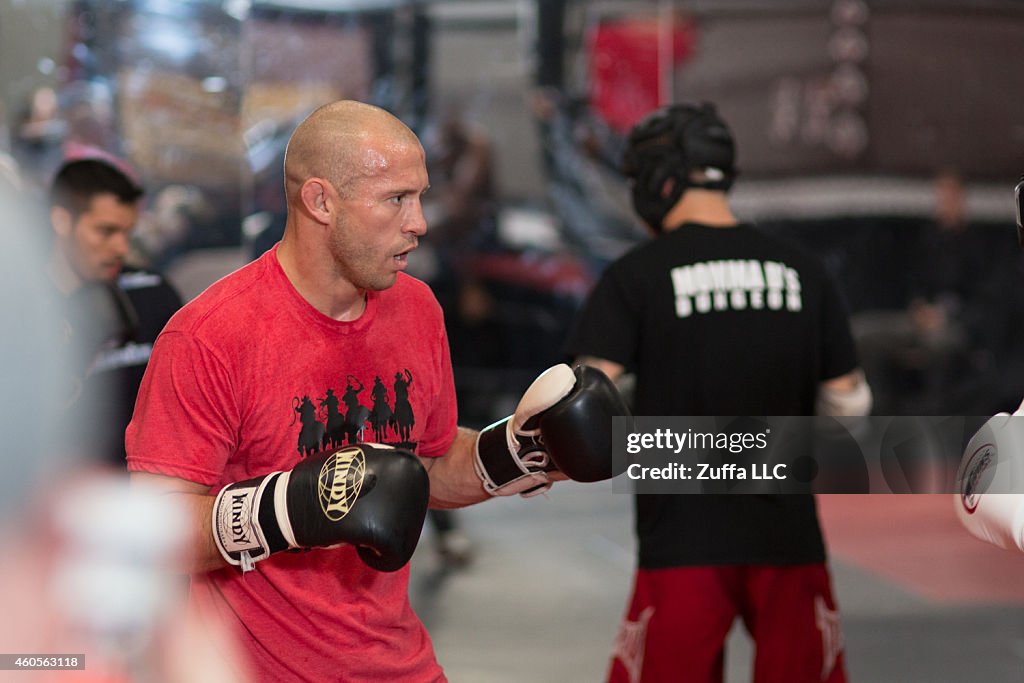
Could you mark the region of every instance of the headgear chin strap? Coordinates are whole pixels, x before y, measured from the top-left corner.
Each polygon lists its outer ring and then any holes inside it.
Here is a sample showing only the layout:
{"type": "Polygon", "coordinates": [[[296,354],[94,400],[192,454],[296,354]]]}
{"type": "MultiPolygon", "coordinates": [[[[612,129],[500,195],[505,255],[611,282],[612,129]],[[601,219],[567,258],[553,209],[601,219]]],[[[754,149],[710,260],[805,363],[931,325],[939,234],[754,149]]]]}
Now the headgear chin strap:
{"type": "Polygon", "coordinates": [[[636,125],[630,133],[623,161],[623,172],[632,182],[632,197],[635,210],[655,231],[661,231],[664,218],[688,188],[697,188],[726,191],[730,189],[736,175],[734,142],[730,131],[711,103],[671,105],[653,112],[636,125]],[[703,169],[705,180],[692,180],[691,173],[703,169]]]}

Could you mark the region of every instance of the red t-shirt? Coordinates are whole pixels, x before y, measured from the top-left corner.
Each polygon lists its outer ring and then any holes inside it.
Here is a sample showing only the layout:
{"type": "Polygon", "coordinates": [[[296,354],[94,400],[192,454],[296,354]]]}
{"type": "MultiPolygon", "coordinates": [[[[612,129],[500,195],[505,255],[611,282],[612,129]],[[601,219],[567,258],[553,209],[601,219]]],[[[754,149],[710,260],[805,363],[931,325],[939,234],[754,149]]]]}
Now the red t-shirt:
{"type": "MultiPolygon", "coordinates": [[[[278,262],[275,249],[213,285],[173,317],[156,342],[127,435],[128,470],[166,475],[211,486],[211,495],[233,482],[292,467],[326,443],[347,443],[354,423],[365,427],[359,440],[399,445],[425,457],[444,455],[455,438],[457,414],[449,351],[440,307],[426,285],[400,273],[393,288],[368,294],[366,310],[358,320],[340,323],[318,312],[294,289],[278,262]]],[[[261,680],[371,680],[431,681],[444,680],[425,629],[409,605],[408,566],[395,573],[381,573],[365,566],[351,547],[277,553],[244,575],[236,568],[227,568],[192,577],[193,606],[233,624],[261,680]]]]}

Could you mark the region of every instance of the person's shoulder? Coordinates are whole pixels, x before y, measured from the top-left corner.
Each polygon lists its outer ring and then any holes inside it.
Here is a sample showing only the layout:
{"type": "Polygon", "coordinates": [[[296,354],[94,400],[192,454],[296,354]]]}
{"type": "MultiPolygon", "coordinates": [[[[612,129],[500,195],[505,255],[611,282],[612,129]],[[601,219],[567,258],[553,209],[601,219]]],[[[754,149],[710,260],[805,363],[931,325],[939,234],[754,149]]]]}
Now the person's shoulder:
{"type": "Polygon", "coordinates": [[[626,248],[607,265],[608,272],[620,272],[638,268],[645,269],[650,260],[666,253],[665,234],[649,238],[641,239],[626,248]]]}
{"type": "Polygon", "coordinates": [[[172,330],[191,333],[197,333],[203,328],[220,320],[233,320],[240,316],[252,315],[253,311],[262,307],[257,305],[267,295],[258,287],[269,276],[266,258],[260,258],[219,279],[182,307],[168,323],[167,330],[172,330]]]}
{"type": "Polygon", "coordinates": [[[754,224],[744,223],[739,226],[749,235],[750,239],[758,241],[772,258],[783,261],[791,266],[824,274],[825,268],[821,258],[815,254],[804,245],[792,238],[770,232],[754,224]]]}
{"type": "Polygon", "coordinates": [[[161,272],[154,269],[126,266],[118,277],[117,284],[118,288],[125,292],[133,302],[138,302],[142,305],[160,308],[180,308],[183,302],[181,295],[176,286],[161,272]]]}
{"type": "Polygon", "coordinates": [[[437,321],[439,325],[443,326],[443,313],[439,302],[428,284],[412,276],[399,272],[394,285],[377,293],[379,297],[379,310],[383,309],[388,316],[405,320],[415,319],[422,323],[429,319],[437,321]]]}
{"type": "Polygon", "coordinates": [[[120,288],[125,291],[134,291],[154,288],[173,287],[162,272],[148,268],[125,266],[119,276],[117,283],[120,288]]]}
{"type": "Polygon", "coordinates": [[[152,342],[170,319],[182,306],[183,300],[179,292],[163,274],[151,269],[135,267],[125,267],[117,279],[117,287],[125,294],[133,309],[137,321],[135,336],[136,342],[152,342]]]}
{"type": "Polygon", "coordinates": [[[429,285],[421,280],[412,276],[399,272],[395,283],[392,287],[385,291],[386,295],[400,298],[404,301],[410,301],[420,305],[429,304],[434,305],[438,305],[435,295],[429,285]]]}

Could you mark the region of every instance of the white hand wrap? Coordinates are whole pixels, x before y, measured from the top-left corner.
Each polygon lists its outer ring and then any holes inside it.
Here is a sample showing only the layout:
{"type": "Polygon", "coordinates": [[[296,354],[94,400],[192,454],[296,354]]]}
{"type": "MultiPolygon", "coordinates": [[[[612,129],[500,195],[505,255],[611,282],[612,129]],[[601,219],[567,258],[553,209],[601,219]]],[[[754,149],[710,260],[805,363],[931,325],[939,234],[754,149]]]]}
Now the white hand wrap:
{"type": "Polygon", "coordinates": [[[859,380],[853,388],[847,391],[841,391],[830,387],[826,384],[820,385],[816,399],[815,411],[817,415],[833,417],[856,417],[865,416],[870,413],[873,401],[871,389],[863,373],[859,373],[859,380]]]}

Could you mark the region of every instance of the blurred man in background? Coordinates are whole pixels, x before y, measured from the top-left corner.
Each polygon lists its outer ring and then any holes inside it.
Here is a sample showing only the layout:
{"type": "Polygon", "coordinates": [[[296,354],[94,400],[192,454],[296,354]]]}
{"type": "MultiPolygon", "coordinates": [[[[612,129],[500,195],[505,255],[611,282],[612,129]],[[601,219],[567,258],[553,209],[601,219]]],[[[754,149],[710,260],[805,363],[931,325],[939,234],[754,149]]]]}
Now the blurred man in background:
{"type": "Polygon", "coordinates": [[[853,329],[865,371],[874,391],[876,411],[880,414],[974,414],[986,404],[978,398],[989,393],[979,386],[979,380],[991,367],[994,342],[991,325],[1008,303],[987,297],[987,289],[996,284],[1005,260],[992,258],[992,244],[968,215],[966,190],[962,176],[954,168],[942,168],[933,178],[933,215],[915,228],[913,246],[904,270],[907,284],[906,304],[903,308],[862,311],[853,317],[853,329]]]}
{"type": "Polygon", "coordinates": [[[169,318],[182,304],[176,290],[158,273],[131,268],[126,263],[132,233],[139,218],[143,189],[128,173],[105,159],[78,159],[62,164],[50,187],[49,214],[53,238],[46,270],[53,288],[67,301],[68,330],[77,357],[76,380],[65,400],[82,419],[78,424],[79,433],[73,436],[76,447],[95,460],[124,468],[124,436],[153,342],[169,318]]]}

